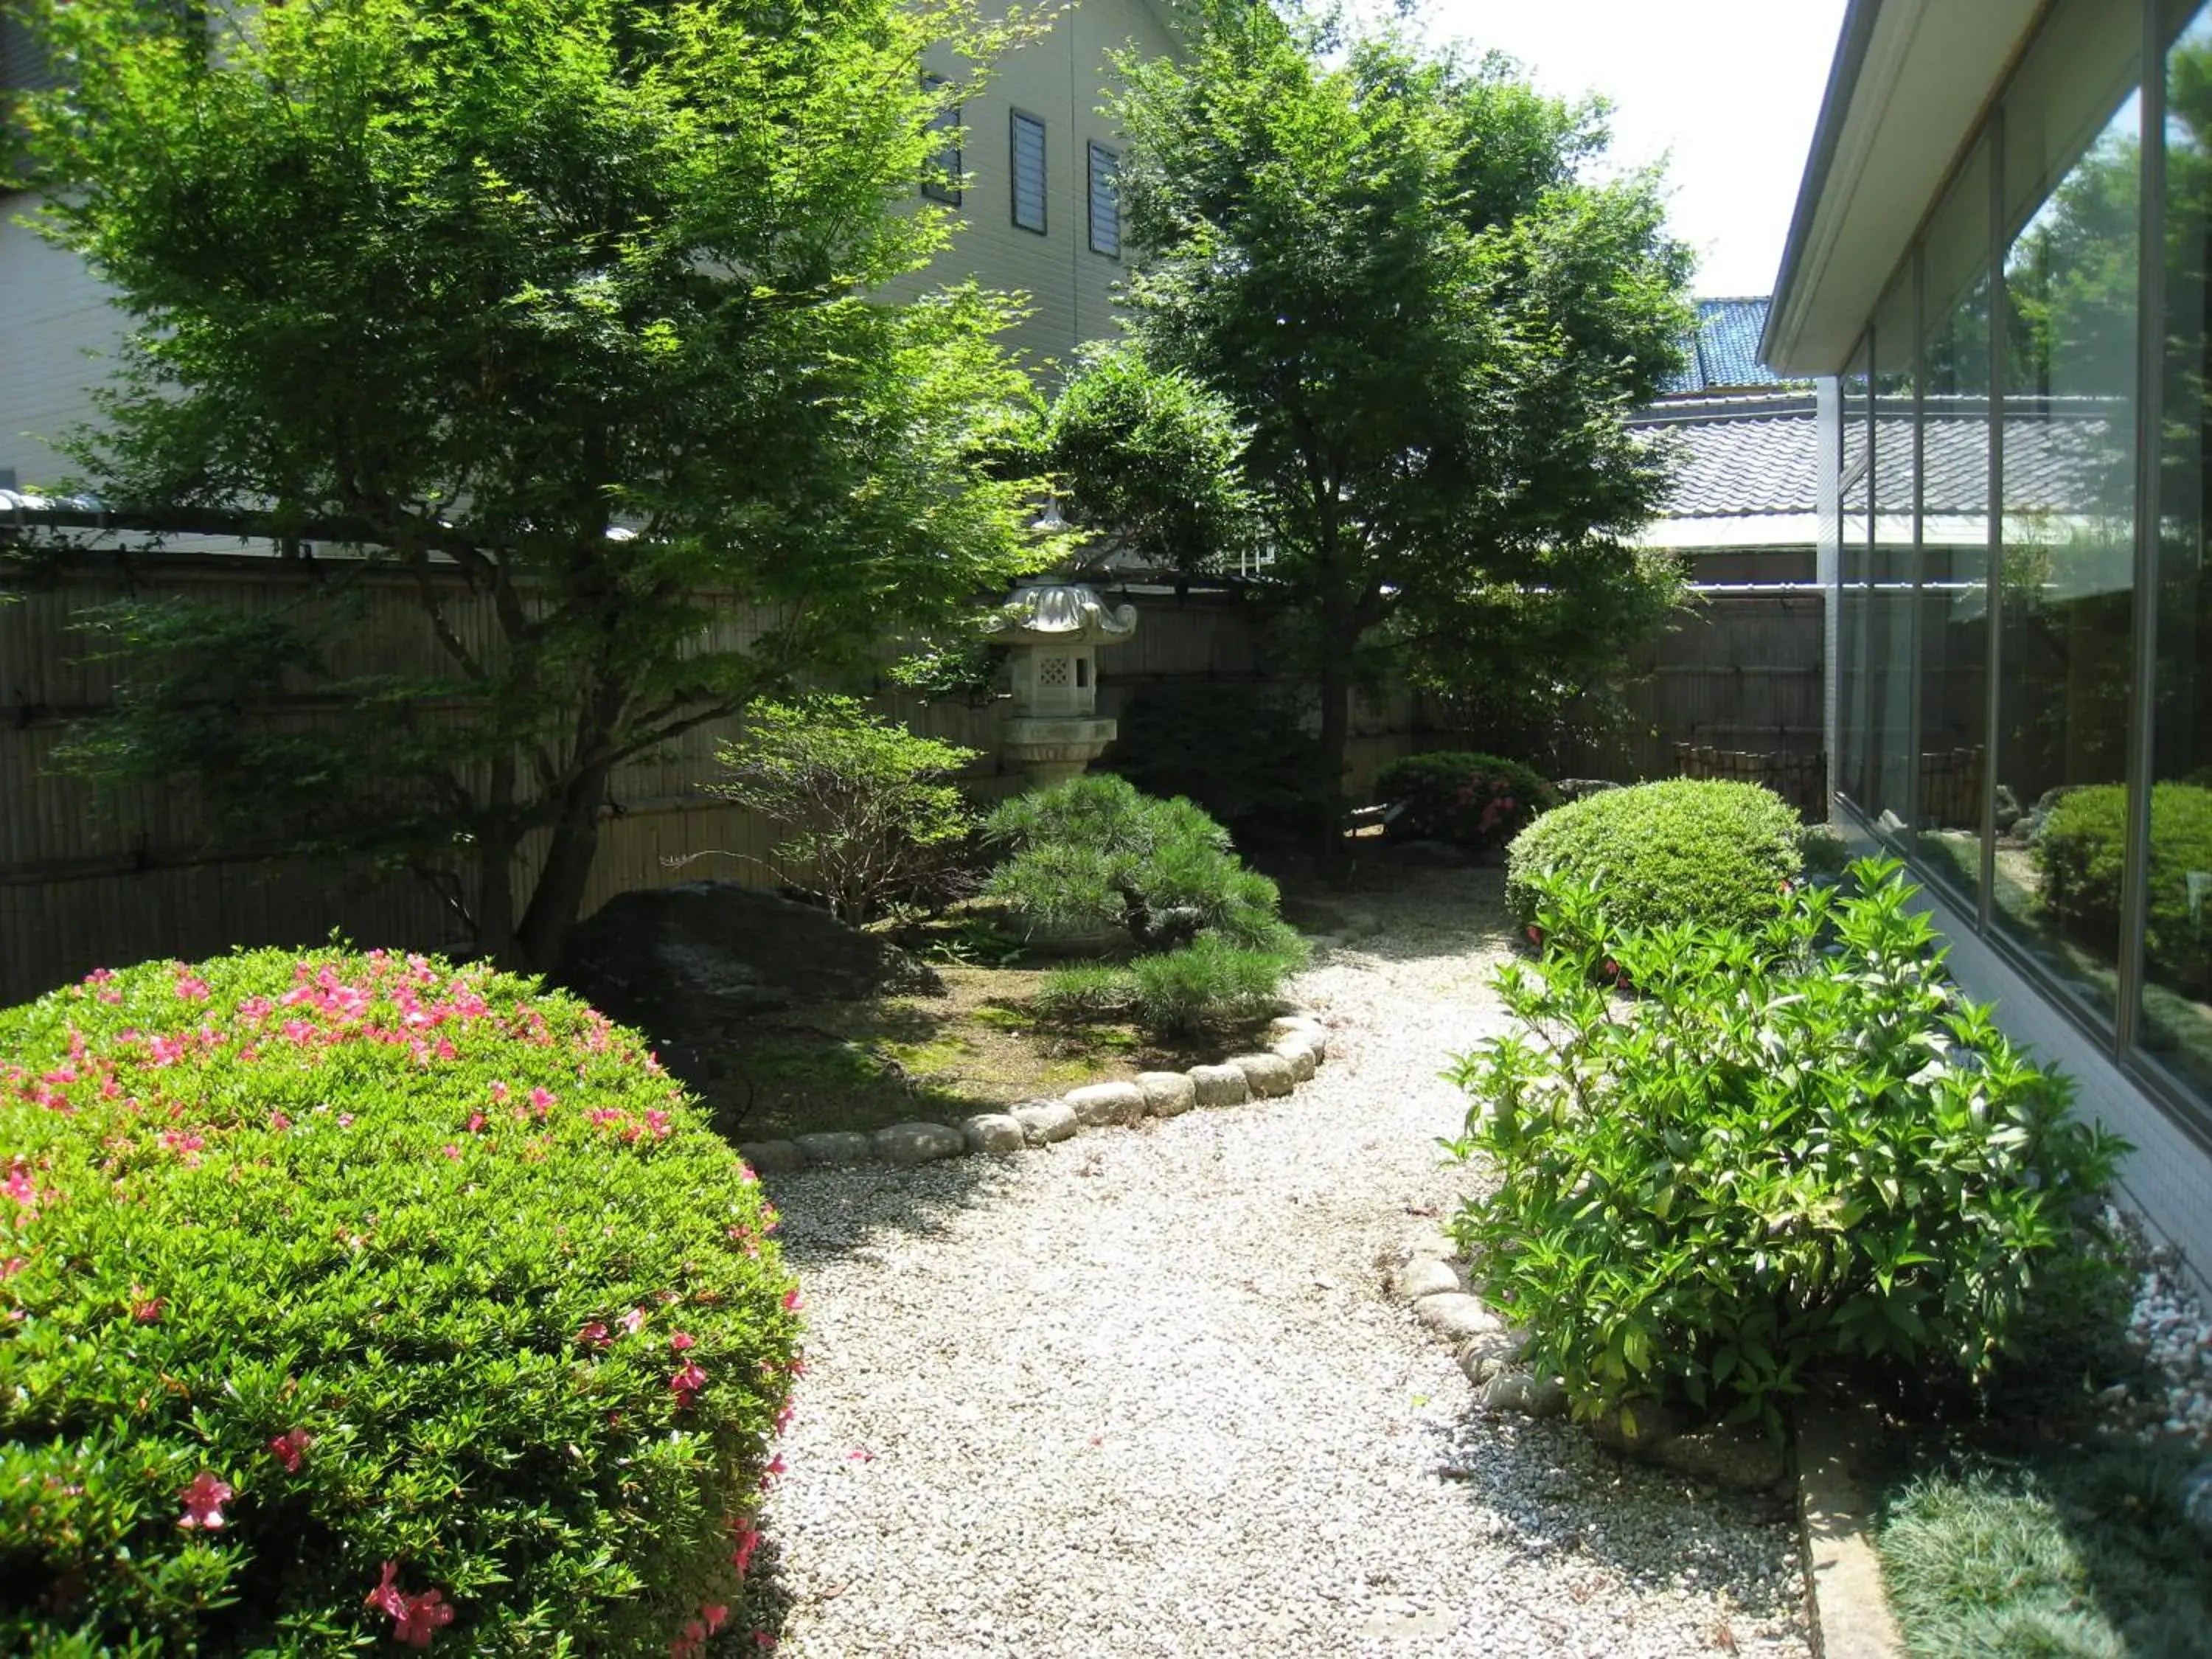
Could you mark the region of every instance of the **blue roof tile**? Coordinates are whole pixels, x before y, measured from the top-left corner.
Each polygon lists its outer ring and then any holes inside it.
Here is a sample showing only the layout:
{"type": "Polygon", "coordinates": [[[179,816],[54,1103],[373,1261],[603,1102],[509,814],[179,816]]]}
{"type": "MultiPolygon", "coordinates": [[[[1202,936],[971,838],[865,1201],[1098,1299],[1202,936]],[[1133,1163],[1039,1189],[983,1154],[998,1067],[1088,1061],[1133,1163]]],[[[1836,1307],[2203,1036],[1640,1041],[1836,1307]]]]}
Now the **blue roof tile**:
{"type": "Polygon", "coordinates": [[[1686,365],[1663,387],[1663,395],[1696,394],[1721,389],[1789,385],[1759,360],[1759,346],[1771,301],[1766,296],[1704,299],[1695,301],[1698,320],[1694,341],[1685,342],[1686,365]]]}

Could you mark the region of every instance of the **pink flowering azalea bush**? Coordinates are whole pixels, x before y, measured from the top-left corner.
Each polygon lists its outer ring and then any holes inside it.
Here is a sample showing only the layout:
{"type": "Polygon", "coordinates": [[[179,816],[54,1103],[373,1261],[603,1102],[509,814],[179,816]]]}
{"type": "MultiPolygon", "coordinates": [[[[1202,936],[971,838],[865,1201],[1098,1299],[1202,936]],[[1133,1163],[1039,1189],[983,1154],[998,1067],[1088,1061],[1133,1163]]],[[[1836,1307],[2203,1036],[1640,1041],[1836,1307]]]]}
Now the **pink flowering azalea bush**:
{"type": "Polygon", "coordinates": [[[775,1216],[747,1170],[631,1035],[574,1000],[501,974],[418,957],[328,951],[106,971],[0,1017],[0,1652],[201,1654],[362,1652],[692,1654],[731,1617],[758,1540],[754,1520],[798,1363],[798,1295],[770,1237],[775,1216]]]}
{"type": "Polygon", "coordinates": [[[1539,814],[1558,804],[1557,792],[1531,769],[1515,762],[1473,751],[1437,751],[1408,757],[1385,768],[1376,778],[1374,794],[1398,808],[1390,825],[1393,838],[1443,840],[1476,854],[1504,847],[1539,814]]]}

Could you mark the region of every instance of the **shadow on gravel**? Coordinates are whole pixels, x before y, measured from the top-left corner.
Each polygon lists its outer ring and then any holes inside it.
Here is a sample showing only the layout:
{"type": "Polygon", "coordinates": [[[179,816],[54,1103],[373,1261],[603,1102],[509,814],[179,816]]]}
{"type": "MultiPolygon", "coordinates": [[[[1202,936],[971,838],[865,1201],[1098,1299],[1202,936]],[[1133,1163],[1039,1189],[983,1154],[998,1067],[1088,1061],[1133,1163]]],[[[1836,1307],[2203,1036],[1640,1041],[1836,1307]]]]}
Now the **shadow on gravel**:
{"type": "MultiPolygon", "coordinates": [[[[927,1237],[945,1231],[950,1218],[973,1204],[989,1200],[1012,1178],[1012,1161],[970,1155],[910,1169],[879,1164],[762,1176],[762,1185],[782,1217],[777,1236],[789,1263],[801,1272],[882,1238],[927,1237]]],[[[1078,1149],[1049,1153],[1032,1152],[1024,1156],[1082,1156],[1078,1149]]]]}
{"type": "Polygon", "coordinates": [[[1516,938],[1504,906],[1504,872],[1498,868],[1480,867],[1455,871],[1363,870],[1347,888],[1299,888],[1285,896],[1285,915],[1304,932],[1340,936],[1346,951],[1401,964],[1462,956],[1469,951],[1504,948],[1516,938]],[[1374,932],[1364,931],[1353,925],[1364,920],[1375,923],[1374,932]]]}
{"type": "MultiPolygon", "coordinates": [[[[1699,1590],[1722,1589],[1748,1617],[1794,1619],[1802,1583],[1788,1567],[1785,1553],[1795,1542],[1793,1504],[1786,1492],[1735,1492],[1618,1456],[1594,1444],[1584,1430],[1562,1422],[1492,1416],[1471,1405],[1459,1417],[1434,1429],[1437,1477],[1461,1493],[1468,1508],[1470,1534],[1510,1544],[1559,1577],[1563,1595],[1580,1603],[1620,1584],[1666,1585],[1680,1578],[1699,1590]]],[[[1735,1638],[1716,1632],[1708,1639],[1730,1649],[1735,1638]]]]}

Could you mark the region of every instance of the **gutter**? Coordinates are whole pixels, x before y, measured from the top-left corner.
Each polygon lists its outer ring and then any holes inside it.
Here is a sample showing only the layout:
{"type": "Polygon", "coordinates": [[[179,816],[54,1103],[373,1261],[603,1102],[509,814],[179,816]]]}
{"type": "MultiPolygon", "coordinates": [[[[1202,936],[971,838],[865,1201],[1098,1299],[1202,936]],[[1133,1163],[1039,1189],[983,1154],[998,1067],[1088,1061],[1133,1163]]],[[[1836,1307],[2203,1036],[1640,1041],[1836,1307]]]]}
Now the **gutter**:
{"type": "Polygon", "coordinates": [[[1761,362],[1772,362],[1785,314],[1793,308],[1791,289],[1796,280],[1866,56],[1879,19],[1883,0],[1849,0],[1848,5],[1781,263],[1772,289],[1773,297],[1759,347],[1761,362]]]}

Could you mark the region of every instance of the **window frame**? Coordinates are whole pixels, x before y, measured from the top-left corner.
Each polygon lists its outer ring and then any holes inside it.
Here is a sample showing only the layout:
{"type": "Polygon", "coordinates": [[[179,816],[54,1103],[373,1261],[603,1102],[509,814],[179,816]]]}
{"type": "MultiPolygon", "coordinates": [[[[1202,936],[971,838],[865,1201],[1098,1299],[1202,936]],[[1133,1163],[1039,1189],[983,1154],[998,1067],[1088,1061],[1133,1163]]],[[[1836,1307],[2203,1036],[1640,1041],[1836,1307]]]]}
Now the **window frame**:
{"type": "Polygon", "coordinates": [[[1086,238],[1091,252],[1119,262],[1122,240],[1118,188],[1120,152],[1093,139],[1086,142],[1086,238]],[[1107,205],[1112,215],[1113,246],[1102,248],[1099,242],[1100,202],[1100,158],[1107,162],[1106,173],[1113,180],[1112,193],[1107,205]]]}
{"type": "MultiPolygon", "coordinates": [[[[954,207],[963,206],[964,151],[961,141],[963,102],[956,100],[927,118],[925,129],[933,136],[943,133],[947,140],[932,149],[928,166],[941,167],[953,182],[943,183],[926,173],[920,181],[920,192],[925,198],[954,207]],[[949,155],[949,167],[944,164],[949,155]]],[[[950,77],[926,70],[920,75],[921,90],[928,94],[954,85],[950,77]]]]}
{"type": "Polygon", "coordinates": [[[1043,118],[1018,106],[1009,108],[1008,133],[1009,181],[1009,216],[1012,228],[1042,236],[1049,235],[1049,153],[1048,125],[1043,118]],[[1037,222],[1027,223],[1022,216],[1020,133],[1025,123],[1036,131],[1037,144],[1037,222]]]}

